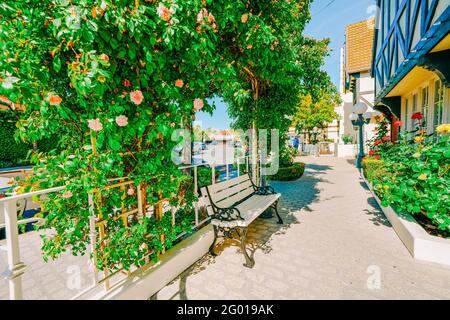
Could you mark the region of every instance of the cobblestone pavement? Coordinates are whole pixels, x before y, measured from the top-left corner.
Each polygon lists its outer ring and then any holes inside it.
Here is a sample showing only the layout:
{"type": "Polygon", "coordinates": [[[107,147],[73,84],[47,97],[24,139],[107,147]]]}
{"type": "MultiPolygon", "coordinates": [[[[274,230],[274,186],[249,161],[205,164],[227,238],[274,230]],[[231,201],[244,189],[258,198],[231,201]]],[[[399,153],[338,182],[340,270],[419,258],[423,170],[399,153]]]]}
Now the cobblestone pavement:
{"type": "Polygon", "coordinates": [[[350,160],[324,157],[312,158],[301,158],[307,165],[306,175],[297,182],[271,184],[283,195],[280,206],[285,225],[276,225],[276,219],[266,220],[259,219],[252,224],[249,239],[256,263],[255,269],[247,269],[242,264],[244,259],[237,246],[229,241],[224,242],[217,249],[218,257],[207,255],[151,299],[450,299],[450,268],[414,260],[391,227],[362,181],[350,160]]]}

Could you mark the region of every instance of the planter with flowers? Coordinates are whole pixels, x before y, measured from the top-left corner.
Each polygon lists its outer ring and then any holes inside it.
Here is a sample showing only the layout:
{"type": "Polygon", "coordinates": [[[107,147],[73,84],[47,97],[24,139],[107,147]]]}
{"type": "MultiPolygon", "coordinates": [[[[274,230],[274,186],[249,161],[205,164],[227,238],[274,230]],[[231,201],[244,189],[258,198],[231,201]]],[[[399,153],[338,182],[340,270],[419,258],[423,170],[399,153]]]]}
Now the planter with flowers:
{"type": "Polygon", "coordinates": [[[400,141],[393,143],[386,138],[385,123],[381,122],[376,140],[372,142],[370,156],[363,161],[364,176],[381,207],[402,240],[416,258],[450,265],[450,200],[450,124],[445,124],[438,127],[435,135],[427,136],[424,127],[423,117],[419,112],[412,116],[417,128],[409,133],[400,135],[400,141]]]}

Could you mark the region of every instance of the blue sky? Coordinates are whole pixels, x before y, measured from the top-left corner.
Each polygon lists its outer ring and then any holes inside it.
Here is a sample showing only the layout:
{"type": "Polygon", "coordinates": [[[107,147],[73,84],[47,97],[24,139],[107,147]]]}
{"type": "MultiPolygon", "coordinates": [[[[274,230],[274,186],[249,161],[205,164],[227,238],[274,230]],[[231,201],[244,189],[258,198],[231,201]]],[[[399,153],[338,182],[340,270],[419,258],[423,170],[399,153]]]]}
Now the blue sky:
{"type": "MultiPolygon", "coordinates": [[[[339,84],[340,49],[344,43],[345,37],[345,27],[349,24],[371,18],[375,12],[374,10],[375,0],[315,0],[312,5],[311,10],[312,18],[304,33],[306,35],[318,39],[331,38],[330,48],[332,51],[329,57],[327,57],[325,65],[323,69],[328,72],[333,82],[337,87],[339,84]]],[[[212,117],[205,113],[201,112],[197,114],[197,120],[202,123],[203,128],[215,128],[221,130],[228,129],[230,125],[231,121],[228,116],[225,104],[219,100],[215,100],[217,108],[212,117]]]]}

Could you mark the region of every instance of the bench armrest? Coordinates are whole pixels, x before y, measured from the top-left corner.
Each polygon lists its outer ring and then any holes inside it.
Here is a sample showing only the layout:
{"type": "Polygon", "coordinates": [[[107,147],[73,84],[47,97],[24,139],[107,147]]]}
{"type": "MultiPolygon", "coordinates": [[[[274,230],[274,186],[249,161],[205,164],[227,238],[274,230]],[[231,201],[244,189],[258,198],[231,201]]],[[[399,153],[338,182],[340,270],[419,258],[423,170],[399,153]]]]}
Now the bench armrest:
{"type": "Polygon", "coordinates": [[[276,194],[276,193],[273,187],[269,186],[266,186],[262,187],[256,187],[256,189],[255,194],[260,195],[271,195],[276,194]]]}
{"type": "Polygon", "coordinates": [[[213,215],[213,219],[217,219],[217,220],[229,222],[239,220],[244,220],[241,215],[238,209],[233,207],[227,208],[221,208],[215,207],[215,214],[213,215]]]}

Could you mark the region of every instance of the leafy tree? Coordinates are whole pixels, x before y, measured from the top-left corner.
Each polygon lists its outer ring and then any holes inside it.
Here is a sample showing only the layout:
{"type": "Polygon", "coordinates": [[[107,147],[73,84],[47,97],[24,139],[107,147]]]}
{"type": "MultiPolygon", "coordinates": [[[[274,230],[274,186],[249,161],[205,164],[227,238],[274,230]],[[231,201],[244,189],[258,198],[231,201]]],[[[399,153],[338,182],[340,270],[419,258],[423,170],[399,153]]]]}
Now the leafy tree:
{"type": "Polygon", "coordinates": [[[189,123],[197,110],[213,110],[207,99],[217,95],[224,97],[239,128],[248,128],[252,123],[259,128],[275,128],[286,130],[291,122],[284,116],[292,114],[299,94],[306,84],[312,87],[313,79],[303,79],[301,75],[310,74],[316,66],[304,52],[316,43],[301,36],[309,15],[309,0],[286,1],[210,0],[163,0],[159,2],[132,0],[81,0],[74,2],[67,0],[12,0],[0,4],[0,75],[2,82],[0,93],[26,110],[17,113],[18,137],[28,144],[44,138],[59,137],[59,149],[48,152],[37,152],[31,157],[35,165],[34,175],[22,185],[22,191],[66,185],[65,193],[53,195],[42,203],[48,213],[45,227],[55,231],[43,237],[43,251],[47,257],[55,258],[68,249],[74,254],[84,254],[90,242],[89,231],[90,216],[94,213],[100,235],[97,242],[97,268],[115,270],[144,264],[148,255],[155,257],[165,248],[170,247],[178,234],[189,226],[189,220],[182,220],[172,226],[171,214],[160,217],[122,216],[123,212],[137,208],[137,186],[145,196],[144,206],[154,204],[160,199],[169,199],[175,206],[192,203],[192,195],[185,193],[187,180],[171,161],[172,148],[177,142],[170,139],[180,123],[189,123]],[[121,189],[108,188],[109,179],[133,179],[137,185],[121,189]],[[94,212],[88,200],[87,192],[92,197],[94,212]]]}
{"type": "Polygon", "coordinates": [[[293,124],[296,128],[310,133],[314,127],[321,128],[326,128],[329,123],[339,118],[338,114],[334,111],[334,107],[340,103],[340,96],[332,89],[330,90],[321,90],[316,98],[314,98],[313,94],[300,95],[300,101],[293,119],[293,124]]]}

